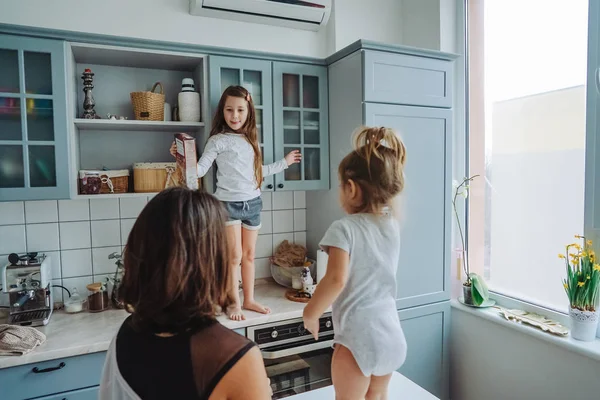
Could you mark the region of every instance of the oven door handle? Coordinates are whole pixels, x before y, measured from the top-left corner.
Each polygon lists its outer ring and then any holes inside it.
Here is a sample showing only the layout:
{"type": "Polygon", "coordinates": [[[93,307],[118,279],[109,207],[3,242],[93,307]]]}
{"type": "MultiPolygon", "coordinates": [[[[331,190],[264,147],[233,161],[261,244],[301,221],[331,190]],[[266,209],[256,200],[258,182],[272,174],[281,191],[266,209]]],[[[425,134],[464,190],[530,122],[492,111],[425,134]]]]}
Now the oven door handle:
{"type": "Polygon", "coordinates": [[[312,351],[322,349],[333,346],[333,340],[327,340],[325,341],[321,341],[306,345],[296,347],[292,347],[287,349],[275,351],[268,351],[262,350],[261,352],[264,359],[276,359],[289,356],[312,351]]]}

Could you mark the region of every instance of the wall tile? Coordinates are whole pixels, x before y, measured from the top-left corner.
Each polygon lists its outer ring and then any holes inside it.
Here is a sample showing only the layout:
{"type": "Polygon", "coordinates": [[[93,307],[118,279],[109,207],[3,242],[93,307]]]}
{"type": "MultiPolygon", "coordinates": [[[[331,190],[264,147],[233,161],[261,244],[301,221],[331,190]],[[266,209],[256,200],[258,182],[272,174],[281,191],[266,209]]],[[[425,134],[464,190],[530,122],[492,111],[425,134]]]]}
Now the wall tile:
{"type": "MultiPolygon", "coordinates": [[[[66,298],[67,294],[62,288],[58,287],[53,287],[52,289],[53,301],[56,302],[63,302],[64,300],[63,295],[63,291],[66,298]]],[[[52,282],[53,285],[62,285],[62,280],[60,279],[53,279],[52,282]]],[[[51,321],[53,317],[51,315],[51,321]]]]}
{"type": "Polygon", "coordinates": [[[273,233],[272,232],[272,212],[270,211],[262,211],[261,214],[261,228],[259,231],[260,235],[273,233]]]}
{"type": "Polygon", "coordinates": [[[122,219],[120,220],[121,238],[121,244],[124,245],[126,244],[129,234],[132,228],[136,221],[136,219],[122,219]]]}
{"type": "Polygon", "coordinates": [[[60,241],[60,249],[65,250],[85,248],[91,247],[90,221],[85,221],[83,222],[63,222],[59,223],[60,241]]]}
{"type": "Polygon", "coordinates": [[[272,206],[273,210],[284,210],[293,209],[293,192],[289,191],[283,192],[273,192],[273,204],[272,206]]]}
{"type": "Polygon", "coordinates": [[[91,221],[92,247],[96,247],[117,246],[121,244],[120,229],[120,225],[119,220],[99,220],[97,221],[91,221]]]}
{"type": "Polygon", "coordinates": [[[304,191],[295,191],[293,195],[294,199],[293,204],[295,209],[306,208],[306,192],[304,191]]]}
{"type": "Polygon", "coordinates": [[[293,232],[294,228],[294,215],[292,210],[286,210],[282,211],[273,211],[272,214],[273,222],[272,220],[273,226],[273,233],[280,233],[293,232]]]}
{"type": "Polygon", "coordinates": [[[131,197],[127,198],[119,198],[120,208],[120,218],[137,218],[140,213],[147,203],[147,197],[131,197]]]}
{"type": "Polygon", "coordinates": [[[306,246],[306,232],[294,232],[294,243],[299,245],[306,246]]]}
{"type": "Polygon", "coordinates": [[[113,199],[90,199],[91,220],[115,219],[119,219],[119,198],[113,199]]]}
{"type": "Polygon", "coordinates": [[[69,250],[61,251],[62,277],[65,278],[85,276],[92,275],[92,266],[91,249],[87,248],[88,249],[69,250]]]}
{"type": "Polygon", "coordinates": [[[116,269],[115,259],[108,259],[108,255],[114,252],[121,253],[121,246],[111,247],[92,248],[92,253],[93,275],[102,274],[107,274],[114,273],[116,269]]]}
{"type": "Polygon", "coordinates": [[[294,210],[294,223],[293,230],[296,231],[305,231],[306,229],[306,211],[305,209],[301,209],[299,210],[294,210]]]}
{"type": "Polygon", "coordinates": [[[58,222],[58,209],[56,200],[46,200],[42,201],[25,201],[25,220],[27,224],[31,223],[35,223],[58,222]]]}
{"type": "Polygon", "coordinates": [[[271,210],[272,208],[272,192],[263,192],[262,191],[261,196],[263,203],[263,210],[271,210]]]}
{"type": "Polygon", "coordinates": [[[272,276],[270,270],[270,260],[267,258],[259,258],[255,259],[255,277],[256,279],[263,278],[269,278],[272,276]]]}
{"type": "Polygon", "coordinates": [[[52,279],[59,279],[62,277],[61,266],[61,256],[59,251],[53,251],[49,252],[47,251],[42,252],[48,257],[50,257],[52,273],[52,279]]]}
{"type": "Polygon", "coordinates": [[[6,225],[25,224],[24,202],[0,202],[0,225],[6,225]]]}
{"type": "Polygon", "coordinates": [[[255,258],[262,258],[271,257],[273,253],[273,246],[272,235],[259,235],[257,241],[255,254],[255,258]]]}
{"type": "Polygon", "coordinates": [[[5,226],[0,226],[0,254],[21,253],[25,253],[26,247],[25,225],[7,225],[5,226]]]}
{"type": "Polygon", "coordinates": [[[27,249],[29,252],[56,251],[60,249],[59,240],[59,234],[58,223],[41,223],[39,224],[29,224],[26,229],[27,241],[27,249]]]}
{"type": "MultiPolygon", "coordinates": [[[[82,298],[87,298],[88,294],[87,285],[93,283],[93,278],[90,274],[90,276],[77,277],[73,278],[62,278],[62,285],[70,291],[72,292],[72,288],[77,288],[79,293],[82,298]]],[[[87,307],[87,304],[83,306],[87,307]]],[[[66,298],[66,291],[65,296],[66,298]]]]}
{"type": "Polygon", "coordinates": [[[90,213],[89,200],[59,200],[58,205],[59,221],[63,222],[74,221],[85,221],[90,219],[90,213]]]}

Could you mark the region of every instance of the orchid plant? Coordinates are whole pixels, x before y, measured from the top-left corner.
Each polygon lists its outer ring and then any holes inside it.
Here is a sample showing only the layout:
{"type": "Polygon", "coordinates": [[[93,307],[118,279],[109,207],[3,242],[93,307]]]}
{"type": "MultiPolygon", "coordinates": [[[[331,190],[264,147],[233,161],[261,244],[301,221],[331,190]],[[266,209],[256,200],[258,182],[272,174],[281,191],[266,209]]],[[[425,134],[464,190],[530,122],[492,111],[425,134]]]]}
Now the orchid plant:
{"type": "Polygon", "coordinates": [[[473,304],[478,306],[489,299],[489,291],[483,277],[475,273],[470,272],[468,258],[465,250],[466,248],[465,239],[457,208],[457,200],[459,197],[468,198],[469,184],[473,179],[480,175],[473,175],[473,176],[463,178],[462,182],[458,183],[457,181],[453,181],[454,193],[452,201],[454,212],[462,246],[460,250],[461,252],[463,262],[462,265],[466,279],[462,286],[471,287],[472,300],[473,304]]]}

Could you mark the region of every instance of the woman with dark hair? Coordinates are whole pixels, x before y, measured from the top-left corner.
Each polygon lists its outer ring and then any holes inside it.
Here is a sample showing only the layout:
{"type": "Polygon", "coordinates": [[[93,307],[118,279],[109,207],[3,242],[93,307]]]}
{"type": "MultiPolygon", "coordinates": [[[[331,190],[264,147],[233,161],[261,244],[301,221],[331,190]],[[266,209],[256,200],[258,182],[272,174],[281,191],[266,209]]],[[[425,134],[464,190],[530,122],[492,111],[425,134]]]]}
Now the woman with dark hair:
{"type": "Polygon", "coordinates": [[[227,286],[230,280],[229,253],[225,225],[227,214],[221,203],[210,194],[183,188],[172,188],[163,191],[154,197],[141,212],[129,235],[124,254],[124,276],[119,292],[131,315],[125,320],[109,348],[100,387],[100,398],[113,400],[182,398],[189,399],[270,399],[271,390],[260,352],[253,342],[223,326],[216,319],[217,306],[225,309],[232,302],[227,286]]]}

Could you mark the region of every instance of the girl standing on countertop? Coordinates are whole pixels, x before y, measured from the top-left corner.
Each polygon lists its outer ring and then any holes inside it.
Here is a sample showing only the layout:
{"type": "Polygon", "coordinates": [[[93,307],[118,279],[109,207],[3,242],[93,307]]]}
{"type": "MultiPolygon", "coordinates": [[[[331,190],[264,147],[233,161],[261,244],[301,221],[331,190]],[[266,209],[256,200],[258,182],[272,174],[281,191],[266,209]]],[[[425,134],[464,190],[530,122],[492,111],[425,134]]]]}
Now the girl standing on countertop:
{"type": "MultiPolygon", "coordinates": [[[[289,153],[282,159],[272,164],[263,165],[257,133],[256,114],[251,94],[243,86],[230,86],[222,93],[213,121],[210,135],[197,167],[199,177],[204,176],[215,161],[217,165],[217,188],[215,195],[224,205],[228,213],[227,234],[232,250],[231,265],[232,269],[230,290],[235,302],[227,314],[231,320],[245,320],[241,308],[262,313],[271,313],[269,308],[255,301],[254,295],[254,284],[255,274],[254,255],[259,230],[261,226],[261,217],[262,203],[260,187],[264,177],[278,173],[288,168],[291,164],[300,162],[301,154],[296,150],[289,153]],[[238,290],[237,267],[241,264],[244,299],[242,307],[238,290]]],[[[172,155],[176,155],[176,143],[172,144],[170,151],[172,155]]]]}
{"type": "Polygon", "coordinates": [[[356,137],[354,150],[341,161],[338,170],[340,185],[340,202],[347,215],[331,224],[320,243],[320,247],[329,254],[326,273],[303,312],[304,326],[318,339],[319,318],[331,304],[332,310],[335,349],[332,360],[332,379],[337,399],[386,399],[388,385],[393,372],[404,363],[406,356],[406,342],[396,308],[396,276],[400,247],[400,232],[399,223],[387,210],[394,198],[404,189],[405,146],[392,129],[383,128],[362,128],[356,137]],[[366,325],[369,329],[356,329],[366,325]]]}

